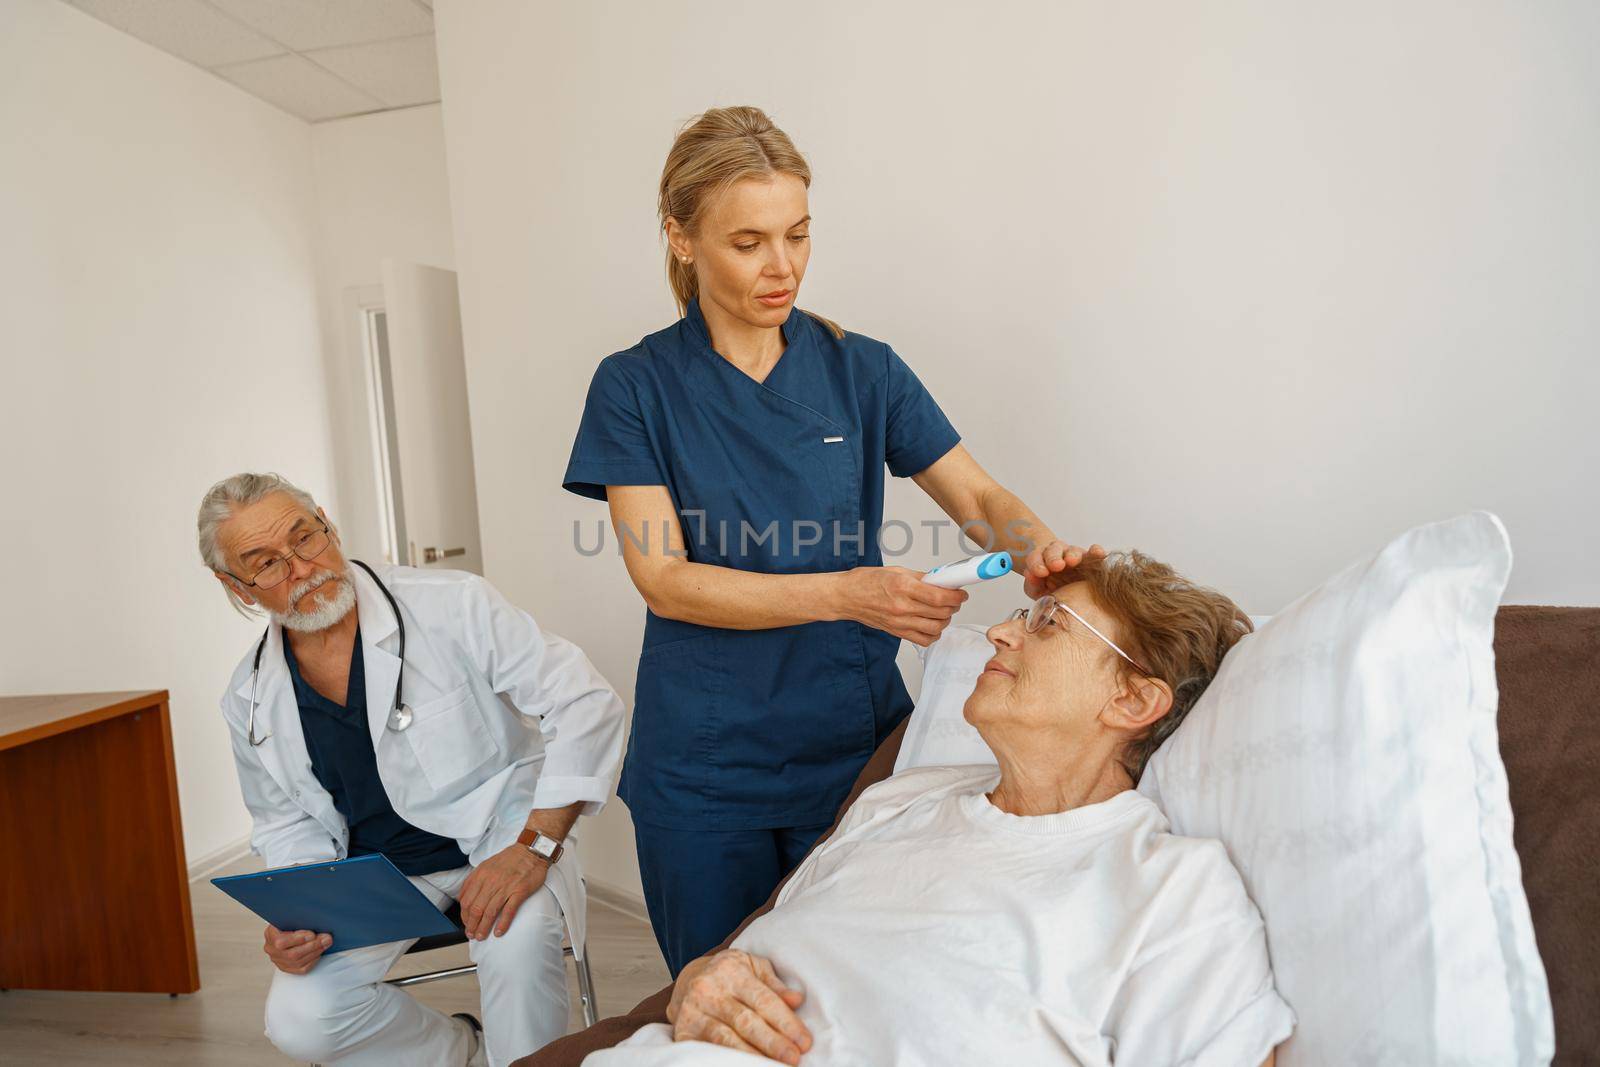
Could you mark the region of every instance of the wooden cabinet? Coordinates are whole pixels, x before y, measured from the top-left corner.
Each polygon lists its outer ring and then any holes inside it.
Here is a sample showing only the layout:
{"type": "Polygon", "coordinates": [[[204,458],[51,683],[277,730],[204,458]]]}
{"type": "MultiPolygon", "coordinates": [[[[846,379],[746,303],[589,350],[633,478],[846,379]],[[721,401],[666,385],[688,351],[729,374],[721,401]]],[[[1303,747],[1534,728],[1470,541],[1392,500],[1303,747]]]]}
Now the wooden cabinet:
{"type": "Polygon", "coordinates": [[[0,697],[0,988],[185,993],[199,990],[199,978],[166,691],[0,697]]]}

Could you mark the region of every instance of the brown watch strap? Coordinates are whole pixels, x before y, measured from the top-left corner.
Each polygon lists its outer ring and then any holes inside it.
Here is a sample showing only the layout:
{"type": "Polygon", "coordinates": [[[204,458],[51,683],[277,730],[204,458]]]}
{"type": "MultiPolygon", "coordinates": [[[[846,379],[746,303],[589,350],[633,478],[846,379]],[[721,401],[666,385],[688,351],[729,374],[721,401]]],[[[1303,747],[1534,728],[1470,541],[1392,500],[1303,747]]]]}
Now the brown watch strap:
{"type": "MultiPolygon", "coordinates": [[[[532,851],[532,846],[540,832],[531,828],[524,828],[517,838],[518,844],[532,851]]],[[[557,841],[556,849],[547,860],[551,865],[558,861],[564,848],[564,843],[557,841]]],[[[539,860],[547,858],[533,853],[539,860]]]]}

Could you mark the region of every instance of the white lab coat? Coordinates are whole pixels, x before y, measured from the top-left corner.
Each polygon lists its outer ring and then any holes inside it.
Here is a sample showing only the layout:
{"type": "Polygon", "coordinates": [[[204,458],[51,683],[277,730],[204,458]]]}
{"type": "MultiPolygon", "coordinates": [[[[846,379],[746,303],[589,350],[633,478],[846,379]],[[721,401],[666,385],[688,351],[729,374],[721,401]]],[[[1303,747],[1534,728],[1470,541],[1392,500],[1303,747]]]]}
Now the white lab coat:
{"type": "MultiPolygon", "coordinates": [[[[583,800],[582,814],[598,813],[612,793],[619,767],[625,726],[623,702],[577,646],[540,628],[531,616],[511,604],[482,577],[464,572],[378,565],[374,567],[403,612],[407,639],[403,698],[415,714],[408,730],[387,730],[399,667],[399,636],[391,606],[366,572],[352,564],[363,653],[367,713],[380,779],[397,813],[413,825],[456,841],[473,866],[515,842],[532,808],[557,808],[583,800]]],[[[312,771],[278,624],[270,625],[257,683],[256,737],[271,736],[257,747],[246,740],[255,642],[251,643],[220,702],[230,729],[243,797],[253,819],[252,848],[271,868],[347,857],[349,827],[312,771]]],[[[574,948],[581,952],[586,921],[576,848],[552,869],[547,881],[564,912],[574,948]]]]}

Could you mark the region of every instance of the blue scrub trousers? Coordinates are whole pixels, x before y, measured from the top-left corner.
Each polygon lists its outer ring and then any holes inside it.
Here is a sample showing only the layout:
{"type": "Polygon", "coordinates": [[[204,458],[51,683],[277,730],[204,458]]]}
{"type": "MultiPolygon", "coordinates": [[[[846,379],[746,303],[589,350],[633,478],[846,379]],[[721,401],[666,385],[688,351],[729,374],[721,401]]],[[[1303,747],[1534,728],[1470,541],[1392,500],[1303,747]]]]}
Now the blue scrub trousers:
{"type": "Polygon", "coordinates": [[[658,943],[674,980],[687,963],[717,947],[751,913],[765,903],[775,886],[797,865],[832,822],[804,827],[745,830],[676,830],[635,823],[635,837],[645,901],[658,943]]]}

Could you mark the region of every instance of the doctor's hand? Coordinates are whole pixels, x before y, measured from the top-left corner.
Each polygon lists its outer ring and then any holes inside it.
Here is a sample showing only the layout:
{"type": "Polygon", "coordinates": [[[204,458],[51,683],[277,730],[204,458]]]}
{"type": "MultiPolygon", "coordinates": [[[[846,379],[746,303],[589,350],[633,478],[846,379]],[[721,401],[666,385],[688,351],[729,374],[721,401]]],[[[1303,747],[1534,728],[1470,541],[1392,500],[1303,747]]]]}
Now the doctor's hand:
{"type": "Polygon", "coordinates": [[[328,933],[318,934],[308,930],[290,931],[281,931],[269,924],[265,930],[264,952],[279,970],[289,974],[303,975],[309,972],[331,943],[332,937],[328,933]]]}
{"type": "Polygon", "coordinates": [[[1104,558],[1107,550],[1095,543],[1086,549],[1068,544],[1058,540],[1052,540],[1028,553],[1017,570],[1024,578],[1024,595],[1032,599],[1054,591],[1079,579],[1077,568],[1085,559],[1104,558]]]}
{"type": "Polygon", "coordinates": [[[698,1040],[761,1055],[792,1065],[799,1064],[801,1054],[811,1048],[811,1034],[795,1013],[805,994],[782,984],[768,959],[732,948],[692,960],[678,975],[666,1013],[676,1041],[698,1040]]]}
{"type": "Polygon", "coordinates": [[[467,936],[474,940],[484,940],[491,934],[501,936],[507,931],[520,905],[544,884],[549,865],[522,845],[514,844],[488,858],[471,872],[463,884],[459,899],[461,914],[467,936]]]}
{"type": "Polygon", "coordinates": [[[965,591],[940,588],[922,581],[923,572],[895,566],[865,566],[837,573],[840,616],[886,632],[925,647],[936,641],[954,614],[969,596],[965,591]]]}

